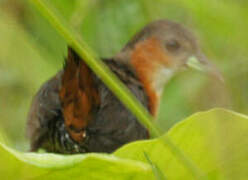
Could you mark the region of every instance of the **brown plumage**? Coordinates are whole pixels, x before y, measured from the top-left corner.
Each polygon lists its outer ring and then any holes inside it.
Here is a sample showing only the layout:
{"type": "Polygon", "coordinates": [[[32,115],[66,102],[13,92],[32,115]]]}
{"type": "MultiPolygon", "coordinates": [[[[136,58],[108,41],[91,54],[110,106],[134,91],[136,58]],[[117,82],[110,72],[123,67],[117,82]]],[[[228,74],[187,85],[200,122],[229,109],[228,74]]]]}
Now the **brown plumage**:
{"type": "MultiPolygon", "coordinates": [[[[48,152],[67,153],[98,152],[111,152],[126,143],[141,139],[147,139],[149,135],[148,131],[140,124],[136,118],[114,95],[105,85],[88,67],[70,47],[64,69],[49,81],[43,85],[33,100],[28,118],[27,131],[31,141],[31,150],[35,151],[40,148],[46,149],[48,152]]],[[[159,20],[148,25],[139,33],[115,56],[109,59],[105,59],[105,63],[130,90],[137,98],[150,112],[154,116],[156,116],[163,88],[167,81],[179,70],[187,64],[189,57],[194,56],[198,57],[201,64],[209,69],[212,67],[201,53],[198,47],[196,40],[190,32],[180,25],[167,20],[159,20]]]]}
{"type": "Polygon", "coordinates": [[[94,114],[100,105],[100,98],[93,77],[94,76],[92,72],[80,58],[72,51],[74,50],[69,49],[68,54],[68,59],[66,62],[66,67],[63,74],[62,79],[62,83],[59,95],[62,107],[62,111],[66,127],[72,138],[73,139],[78,142],[83,141],[86,132],[85,130],[90,121],[94,118],[94,114]]]}
{"type": "MultiPolygon", "coordinates": [[[[130,141],[148,138],[148,132],[125,107],[101,81],[92,72],[79,58],[73,50],[69,48],[67,61],[64,70],[60,72],[43,86],[35,97],[32,103],[30,113],[28,120],[28,133],[31,138],[31,150],[35,151],[39,148],[45,148],[48,152],[67,153],[90,152],[111,152],[120,146],[130,141]]],[[[147,107],[147,97],[141,84],[134,73],[125,65],[108,58],[105,62],[110,68],[134,93],[139,100],[147,107]]]]}

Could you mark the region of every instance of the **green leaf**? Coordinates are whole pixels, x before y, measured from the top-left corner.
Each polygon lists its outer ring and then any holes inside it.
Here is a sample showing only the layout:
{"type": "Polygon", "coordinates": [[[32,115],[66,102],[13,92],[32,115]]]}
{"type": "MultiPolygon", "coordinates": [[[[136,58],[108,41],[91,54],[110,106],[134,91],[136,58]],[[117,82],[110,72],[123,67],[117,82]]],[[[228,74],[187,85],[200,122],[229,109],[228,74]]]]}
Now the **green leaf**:
{"type": "Polygon", "coordinates": [[[0,144],[0,162],[1,166],[0,171],[0,178],[3,179],[14,180],[18,179],[22,180],[27,179],[37,180],[41,179],[52,180],[66,180],[87,179],[100,180],[104,179],[109,180],[114,180],[118,179],[122,180],[127,179],[144,179],[146,178],[153,179],[152,171],[149,165],[144,163],[131,160],[127,160],[114,157],[113,155],[97,154],[75,155],[67,156],[51,154],[25,153],[18,152],[14,150],[9,148],[2,144],[0,144]]]}
{"type": "MultiPolygon", "coordinates": [[[[168,132],[168,135],[175,144],[206,174],[209,179],[246,179],[248,176],[248,127],[248,117],[237,113],[221,109],[215,109],[210,111],[196,114],[179,123],[168,132]]],[[[148,154],[151,161],[157,165],[164,173],[168,179],[194,179],[192,174],[176,159],[169,149],[164,146],[158,138],[154,140],[135,142],[127,145],[116,151],[114,154],[119,157],[146,162],[147,162],[147,158],[143,155],[145,151],[148,154]]]]}
{"type": "Polygon", "coordinates": [[[149,156],[145,151],[144,154],[144,155],[147,161],[151,166],[153,171],[153,173],[155,176],[157,180],[166,180],[166,178],[164,174],[161,170],[156,164],[152,162],[149,156]]]}
{"type": "MultiPolygon", "coordinates": [[[[161,178],[174,179],[195,179],[192,173],[165,147],[160,139],[138,141],[127,145],[121,148],[111,155],[93,153],[82,155],[64,155],[29,153],[21,153],[9,148],[0,143],[0,178],[11,180],[12,179],[59,179],[61,180],[70,178],[70,180],[79,179],[108,180],[111,179],[149,179],[161,178]]],[[[210,111],[196,114],[179,123],[169,131],[168,135],[178,147],[182,149],[188,158],[192,159],[197,166],[206,174],[209,179],[227,180],[228,179],[246,179],[248,175],[247,169],[248,165],[248,117],[237,113],[222,109],[215,109],[210,111]]]]}

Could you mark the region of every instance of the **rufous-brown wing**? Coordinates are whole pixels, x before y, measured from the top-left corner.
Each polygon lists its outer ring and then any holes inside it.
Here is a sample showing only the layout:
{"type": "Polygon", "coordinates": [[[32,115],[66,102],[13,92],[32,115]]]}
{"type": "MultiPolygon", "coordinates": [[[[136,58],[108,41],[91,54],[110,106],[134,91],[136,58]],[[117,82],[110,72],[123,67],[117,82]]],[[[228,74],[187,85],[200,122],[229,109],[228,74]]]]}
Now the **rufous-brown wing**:
{"type": "Polygon", "coordinates": [[[86,136],[86,132],[85,129],[90,121],[94,118],[99,107],[100,103],[100,98],[98,92],[97,86],[94,81],[94,74],[89,68],[70,47],[68,50],[68,57],[64,68],[64,72],[62,76],[62,80],[61,89],[59,95],[62,107],[62,111],[67,131],[68,131],[72,139],[77,142],[82,142],[86,136]]]}

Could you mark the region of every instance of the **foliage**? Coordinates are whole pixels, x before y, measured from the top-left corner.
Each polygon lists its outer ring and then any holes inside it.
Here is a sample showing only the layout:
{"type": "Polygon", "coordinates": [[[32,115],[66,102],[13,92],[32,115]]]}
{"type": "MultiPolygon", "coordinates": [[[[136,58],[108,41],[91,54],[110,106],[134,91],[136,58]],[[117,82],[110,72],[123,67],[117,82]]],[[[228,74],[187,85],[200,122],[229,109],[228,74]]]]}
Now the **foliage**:
{"type": "MultiPolygon", "coordinates": [[[[87,0],[83,1],[71,0],[54,0],[50,2],[57,8],[58,13],[76,30],[82,34],[84,40],[102,57],[109,57],[119,51],[132,35],[147,23],[155,19],[166,18],[182,23],[194,30],[198,36],[207,56],[217,64],[224,75],[226,82],[225,87],[216,81],[196,72],[182,72],[166,86],[157,123],[165,131],[177,122],[195,112],[217,106],[225,107],[248,114],[248,97],[246,92],[248,88],[248,81],[247,50],[248,46],[247,35],[248,22],[243,20],[248,18],[247,9],[248,5],[246,1],[222,0],[218,1],[212,0],[158,0],[154,1],[140,0],[87,0]]],[[[27,142],[24,136],[26,116],[32,97],[41,84],[57,72],[62,66],[62,62],[66,54],[66,43],[40,15],[37,11],[24,0],[0,0],[0,107],[1,127],[6,132],[6,136],[0,136],[0,141],[8,142],[12,147],[21,150],[27,150],[27,142]]],[[[247,151],[245,145],[245,133],[246,123],[241,123],[246,117],[220,110],[209,112],[212,118],[199,122],[197,126],[194,123],[199,121],[192,119],[195,129],[191,129],[189,124],[190,120],[180,123],[173,128],[168,134],[172,139],[203,172],[212,179],[240,179],[247,176],[245,172],[247,151]],[[170,134],[182,125],[185,129],[178,129],[184,136],[170,134]],[[189,128],[191,136],[187,136],[189,128]]],[[[133,174],[135,168],[139,169],[141,179],[153,171],[167,173],[160,175],[172,178],[180,178],[179,176],[191,177],[190,173],[176,162],[168,150],[161,147],[158,140],[137,142],[117,151],[115,155],[125,159],[123,163],[119,158],[115,167],[122,168],[129,163],[131,168],[127,168],[128,173],[133,174]],[[161,156],[153,155],[153,146],[166,153],[163,157],[164,162],[159,161],[161,156]],[[147,157],[138,149],[132,146],[148,149],[147,157]],[[122,156],[122,151],[130,156],[122,156]],[[126,160],[128,158],[136,160],[131,162],[126,160]]],[[[11,173],[12,177],[16,175],[25,179],[22,175],[28,172],[32,178],[42,178],[39,173],[45,172],[43,168],[39,169],[34,165],[30,165],[39,155],[19,153],[3,146],[2,152],[4,158],[1,164],[6,164],[1,173],[6,172],[13,172],[14,167],[16,174],[11,173]],[[30,161],[26,161],[30,156],[34,157],[30,161]],[[36,177],[31,175],[37,172],[36,177]]],[[[110,157],[93,154],[93,161],[97,164],[112,167],[110,157]]],[[[47,167],[46,172],[52,178],[55,172],[47,167]]],[[[89,155],[85,155],[81,160],[82,167],[89,155]]],[[[45,155],[41,157],[49,160],[50,155],[45,155]]],[[[68,167],[65,162],[69,159],[64,159],[61,163],[68,167]]],[[[113,168],[113,174],[121,172],[113,168]]],[[[58,159],[65,157],[59,156],[53,156],[58,159]]],[[[85,168],[87,172],[93,170],[85,168]]],[[[200,117],[196,115],[200,119],[206,119],[200,117]]],[[[68,172],[76,175],[77,173],[68,172]]]]}
{"type": "MultiPolygon", "coordinates": [[[[5,164],[0,169],[0,177],[11,179],[61,179],[68,179],[69,176],[71,180],[82,179],[143,179],[156,179],[154,173],[151,163],[163,174],[159,177],[165,177],[169,179],[193,179],[191,172],[177,160],[173,154],[161,143],[161,137],[157,139],[135,142],[122,147],[111,155],[89,153],[91,154],[65,156],[52,154],[22,153],[9,148],[2,144],[0,146],[1,164],[5,164]]],[[[227,180],[228,179],[243,179],[248,176],[247,168],[248,164],[248,155],[247,138],[242,138],[248,136],[248,117],[246,116],[222,109],[215,109],[207,112],[198,113],[175,125],[167,134],[195,163],[209,179],[227,180]]]]}

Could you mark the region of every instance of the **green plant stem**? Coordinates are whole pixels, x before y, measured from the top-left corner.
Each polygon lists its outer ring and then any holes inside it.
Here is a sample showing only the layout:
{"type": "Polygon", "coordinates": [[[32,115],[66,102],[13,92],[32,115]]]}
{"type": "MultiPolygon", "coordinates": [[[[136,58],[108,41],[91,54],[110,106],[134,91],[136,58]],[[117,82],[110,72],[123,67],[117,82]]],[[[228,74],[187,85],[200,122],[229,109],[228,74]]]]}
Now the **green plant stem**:
{"type": "MultiPolygon", "coordinates": [[[[153,137],[157,137],[162,135],[159,128],[154,125],[152,119],[153,119],[146,109],[137,101],[135,97],[129,90],[115,75],[91,50],[81,39],[74,36],[75,33],[66,26],[62,21],[58,19],[50,9],[47,4],[40,0],[30,0],[40,11],[44,17],[48,18],[47,19],[67,42],[79,55],[92,70],[108,87],[120,100],[138,119],[150,132],[153,137]]],[[[204,176],[200,169],[196,166],[194,164],[191,160],[187,158],[181,150],[172,142],[168,136],[164,136],[163,141],[162,141],[181,162],[190,170],[197,179],[203,179],[204,176]]]]}

